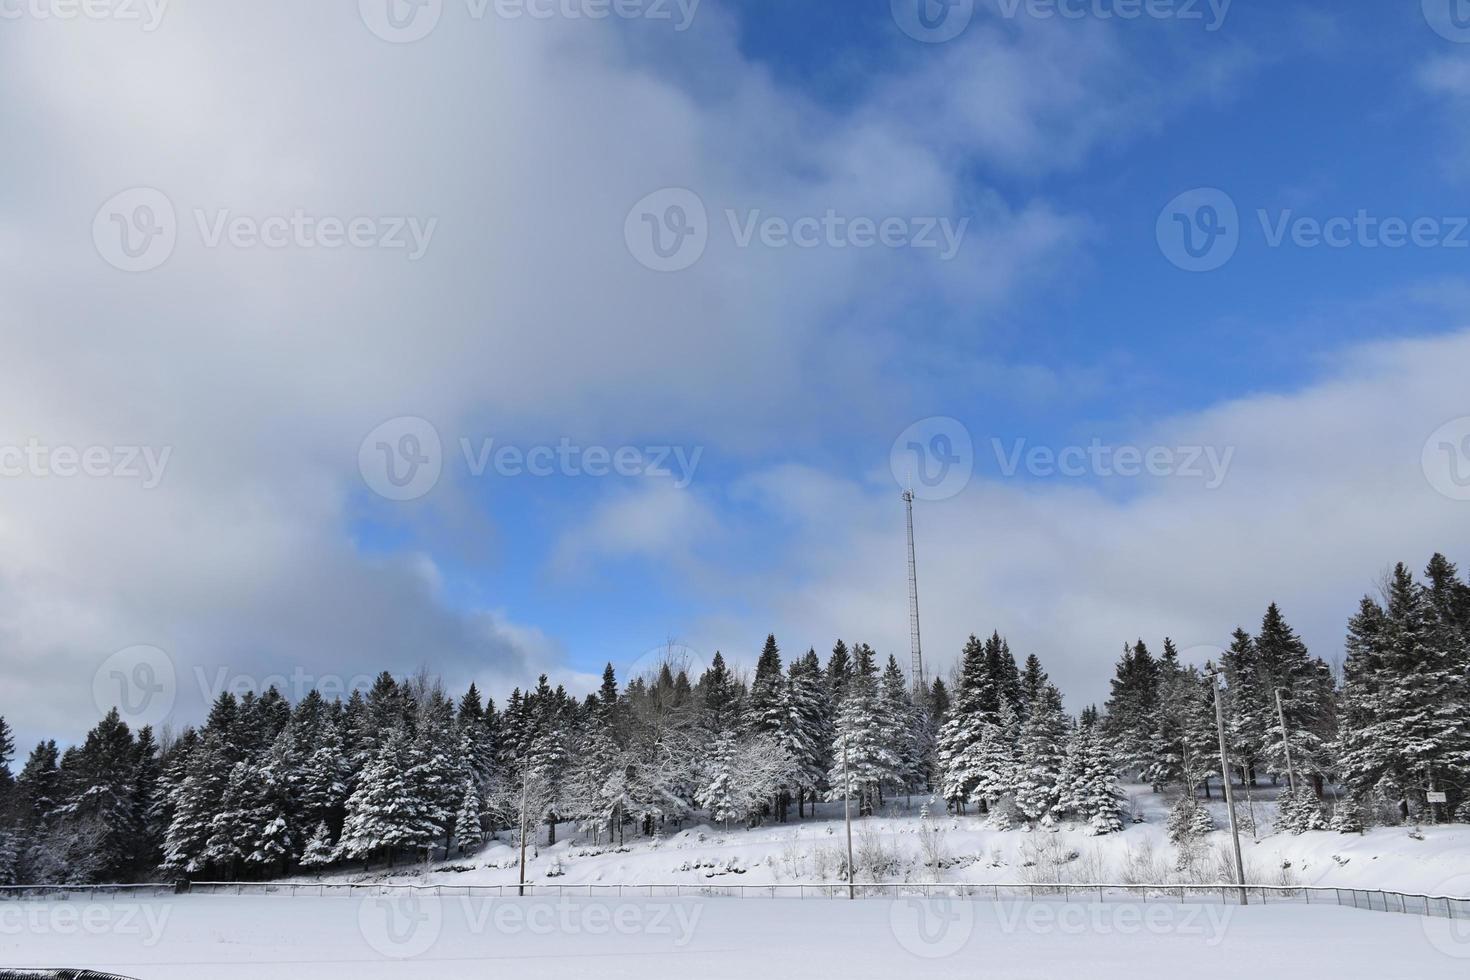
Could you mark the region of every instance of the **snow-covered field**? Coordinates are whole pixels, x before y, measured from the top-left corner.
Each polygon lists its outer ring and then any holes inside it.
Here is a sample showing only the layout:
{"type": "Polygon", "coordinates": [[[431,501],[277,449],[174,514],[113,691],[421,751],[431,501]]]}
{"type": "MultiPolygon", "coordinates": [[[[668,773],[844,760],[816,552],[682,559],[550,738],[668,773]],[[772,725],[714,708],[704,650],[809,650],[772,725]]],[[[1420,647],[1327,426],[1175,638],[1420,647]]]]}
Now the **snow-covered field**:
{"type": "Polygon", "coordinates": [[[1441,920],[1337,908],[1128,905],[807,899],[556,900],[332,898],[199,895],[137,903],[0,902],[0,966],[94,968],[148,980],[321,978],[568,977],[936,976],[1136,978],[1142,976],[1235,977],[1246,963],[1267,964],[1272,975],[1300,970],[1332,977],[1463,978],[1470,967],[1470,933],[1441,920]]]}
{"type": "MultiPolygon", "coordinates": [[[[1343,977],[1464,977],[1470,974],[1470,923],[1344,908],[1279,904],[1241,908],[1214,900],[1187,905],[1112,901],[1105,904],[871,897],[852,902],[837,898],[579,897],[502,898],[447,889],[442,896],[393,890],[387,895],[200,894],[144,899],[0,901],[0,967],[86,967],[148,979],[193,978],[514,976],[519,978],[647,976],[661,971],[701,977],[768,975],[983,975],[995,977],[1235,976],[1244,961],[1343,977]]],[[[1149,879],[1217,878],[1221,831],[1184,872],[1163,831],[1164,801],[1135,787],[1131,806],[1146,819],[1117,835],[1094,839],[1078,828],[1028,832],[987,830],[976,817],[918,819],[918,806],[857,822],[854,843],[860,879],[902,882],[1128,882],[1149,879]]],[[[692,825],[655,840],[631,837],[619,848],[570,834],[533,855],[529,880],[546,884],[677,883],[697,886],[835,881],[845,844],[839,806],[806,821],[749,830],[692,825]]],[[[1260,840],[1245,837],[1251,879],[1268,884],[1329,885],[1470,896],[1470,827],[1380,828],[1364,835],[1270,834],[1271,804],[1259,802],[1260,840]]],[[[514,884],[517,850],[499,841],[475,855],[436,865],[324,875],[324,881],[390,881],[396,884],[514,884]]]]}
{"type": "MultiPolygon", "coordinates": [[[[1119,834],[1092,838],[1084,828],[1063,826],[1055,832],[987,829],[982,818],[940,814],[926,821],[918,818],[921,800],[895,802],[891,814],[855,821],[854,852],[860,881],[997,883],[1062,882],[1093,883],[1216,883],[1230,835],[1222,829],[1212,834],[1188,871],[1179,871],[1179,853],[1165,836],[1166,801],[1140,787],[1130,787],[1130,807],[1146,819],[1119,834]]],[[[595,843],[565,826],[556,846],[538,846],[529,857],[528,881],[564,884],[596,883],[722,885],[840,881],[846,845],[840,804],[828,804],[818,818],[747,830],[700,823],[671,831],[659,839],[628,836],[622,846],[595,843]]],[[[1254,803],[1259,837],[1242,832],[1247,879],[1257,884],[1339,886],[1470,897],[1470,825],[1378,828],[1359,836],[1317,831],[1298,836],[1271,832],[1275,804],[1261,798],[1254,803]]],[[[518,879],[518,849],[505,841],[493,842],[479,853],[430,865],[327,875],[326,880],[453,884],[514,884],[518,879]]],[[[1217,826],[1228,825],[1223,803],[1213,805],[1217,826]]]]}

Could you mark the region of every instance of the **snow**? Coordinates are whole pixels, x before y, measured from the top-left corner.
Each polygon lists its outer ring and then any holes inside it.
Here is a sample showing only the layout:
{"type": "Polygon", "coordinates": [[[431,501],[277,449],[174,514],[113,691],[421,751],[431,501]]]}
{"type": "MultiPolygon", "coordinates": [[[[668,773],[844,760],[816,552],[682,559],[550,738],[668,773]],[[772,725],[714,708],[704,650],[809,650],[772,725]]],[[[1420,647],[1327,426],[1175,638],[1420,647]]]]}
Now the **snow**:
{"type": "MultiPolygon", "coordinates": [[[[1143,815],[1145,823],[1128,825],[1122,833],[1093,837],[1084,823],[1061,823],[1056,832],[988,829],[982,817],[945,815],[942,804],[932,804],[928,822],[918,817],[926,798],[890,801],[879,816],[854,820],[854,847],[860,880],[967,883],[1092,882],[1130,883],[1151,870],[1171,883],[1190,880],[1175,872],[1176,850],[1165,834],[1168,802],[1141,786],[1129,786],[1124,812],[1143,815]],[[925,859],[925,823],[935,829],[944,860],[937,873],[925,859]],[[885,873],[868,872],[869,865],[884,867],[885,873]]],[[[841,803],[823,804],[819,819],[796,820],[749,830],[705,822],[666,832],[657,840],[629,834],[622,846],[596,845],[564,824],[555,847],[539,846],[529,854],[528,880],[564,884],[759,884],[839,881],[846,848],[841,803]]],[[[1354,887],[1470,897],[1470,825],[1376,828],[1362,835],[1320,831],[1296,835],[1271,832],[1276,808],[1262,789],[1254,802],[1260,839],[1242,831],[1248,881],[1261,884],[1354,887]]],[[[330,874],[324,880],[455,884],[515,884],[518,879],[518,848],[501,839],[474,855],[387,872],[330,874]]],[[[1217,882],[1217,854],[1228,847],[1229,833],[1219,829],[1209,836],[1199,872],[1205,883],[1217,882]]],[[[1209,806],[1218,827],[1227,827],[1226,807],[1217,801],[1209,806]]]]}
{"type": "Polygon", "coordinates": [[[709,978],[806,975],[859,977],[983,975],[993,979],[1078,976],[1106,980],[1152,976],[1226,977],[1239,975],[1243,963],[1269,964],[1274,975],[1300,968],[1317,976],[1463,978],[1470,963],[1470,934],[1440,920],[1338,908],[1071,904],[807,899],[420,899],[411,906],[399,899],[192,895],[141,902],[0,902],[0,964],[17,967],[70,967],[114,971],[143,980],[316,978],[366,980],[490,976],[536,978],[688,976],[709,978]]]}

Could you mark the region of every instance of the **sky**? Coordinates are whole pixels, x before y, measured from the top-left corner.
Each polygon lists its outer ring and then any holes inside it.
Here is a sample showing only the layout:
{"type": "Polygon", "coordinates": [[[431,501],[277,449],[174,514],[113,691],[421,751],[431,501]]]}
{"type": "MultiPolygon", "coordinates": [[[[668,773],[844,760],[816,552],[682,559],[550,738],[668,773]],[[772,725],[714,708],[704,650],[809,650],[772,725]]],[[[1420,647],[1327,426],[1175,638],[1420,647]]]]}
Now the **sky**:
{"type": "Polygon", "coordinates": [[[0,0],[0,86],[0,175],[0,708],[24,746],[43,736],[72,742],[115,702],[133,724],[190,724],[220,689],[349,690],[379,672],[427,669],[458,691],[472,680],[498,700],[543,673],[581,693],[610,661],[625,680],[677,646],[695,669],[716,651],[749,668],[770,632],[788,656],[858,640],[906,661],[909,634],[902,488],[913,484],[925,663],[946,673],[968,634],[1000,630],[1020,656],[1037,653],[1073,709],[1102,700],[1124,642],[1170,638],[1199,663],[1275,602],[1325,660],[1340,659],[1345,620],[1396,560],[1420,569],[1435,550],[1470,563],[1470,113],[1470,3],[1222,0],[351,0],[187,5],[156,0],[0,0]]]}

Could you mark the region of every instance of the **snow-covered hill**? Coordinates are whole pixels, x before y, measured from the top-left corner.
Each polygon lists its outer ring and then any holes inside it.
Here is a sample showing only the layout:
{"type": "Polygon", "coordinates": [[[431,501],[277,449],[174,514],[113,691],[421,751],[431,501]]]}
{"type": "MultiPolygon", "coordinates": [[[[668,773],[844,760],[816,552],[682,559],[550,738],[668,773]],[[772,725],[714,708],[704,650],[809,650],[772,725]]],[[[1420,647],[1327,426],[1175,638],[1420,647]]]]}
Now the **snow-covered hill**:
{"type": "MultiPolygon", "coordinates": [[[[1228,831],[1218,829],[1194,853],[1182,853],[1165,835],[1166,801],[1142,787],[1128,787],[1131,811],[1144,819],[1117,834],[1094,838],[1080,825],[1063,825],[1054,830],[990,829],[981,817],[943,814],[921,817],[923,799],[893,802],[882,815],[854,821],[853,849],[860,881],[1008,883],[1216,883],[1228,872],[1228,831]]],[[[824,805],[818,818],[748,829],[698,823],[674,829],[655,839],[628,835],[622,844],[599,843],[564,826],[554,847],[541,844],[529,852],[528,879],[536,882],[583,883],[757,884],[841,881],[846,844],[840,803],[824,805]]],[[[1251,835],[1248,819],[1242,837],[1248,881],[1261,884],[1295,884],[1387,889],[1433,894],[1470,895],[1470,825],[1376,828],[1358,836],[1325,831],[1295,835],[1272,832],[1275,803],[1259,798],[1253,803],[1258,833],[1251,835]]],[[[430,864],[325,875],[328,880],[513,885],[518,879],[518,850],[509,839],[493,842],[477,853],[430,864]]],[[[1211,807],[1218,827],[1227,827],[1224,803],[1211,807]]]]}

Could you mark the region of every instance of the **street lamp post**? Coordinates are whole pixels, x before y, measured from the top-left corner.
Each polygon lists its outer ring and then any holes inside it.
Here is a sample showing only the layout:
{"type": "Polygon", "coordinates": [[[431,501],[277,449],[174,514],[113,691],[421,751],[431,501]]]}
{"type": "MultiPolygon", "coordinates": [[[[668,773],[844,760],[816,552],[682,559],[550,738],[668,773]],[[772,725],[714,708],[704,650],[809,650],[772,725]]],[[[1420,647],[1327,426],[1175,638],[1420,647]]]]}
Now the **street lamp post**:
{"type": "Polygon", "coordinates": [[[1240,904],[1244,906],[1248,904],[1243,871],[1243,860],[1230,777],[1227,746],[1224,724],[1224,719],[1219,678],[1221,674],[1217,671],[1207,674],[1213,687],[1222,776],[1234,848],[1236,881],[1239,891],[1240,904]]]}

